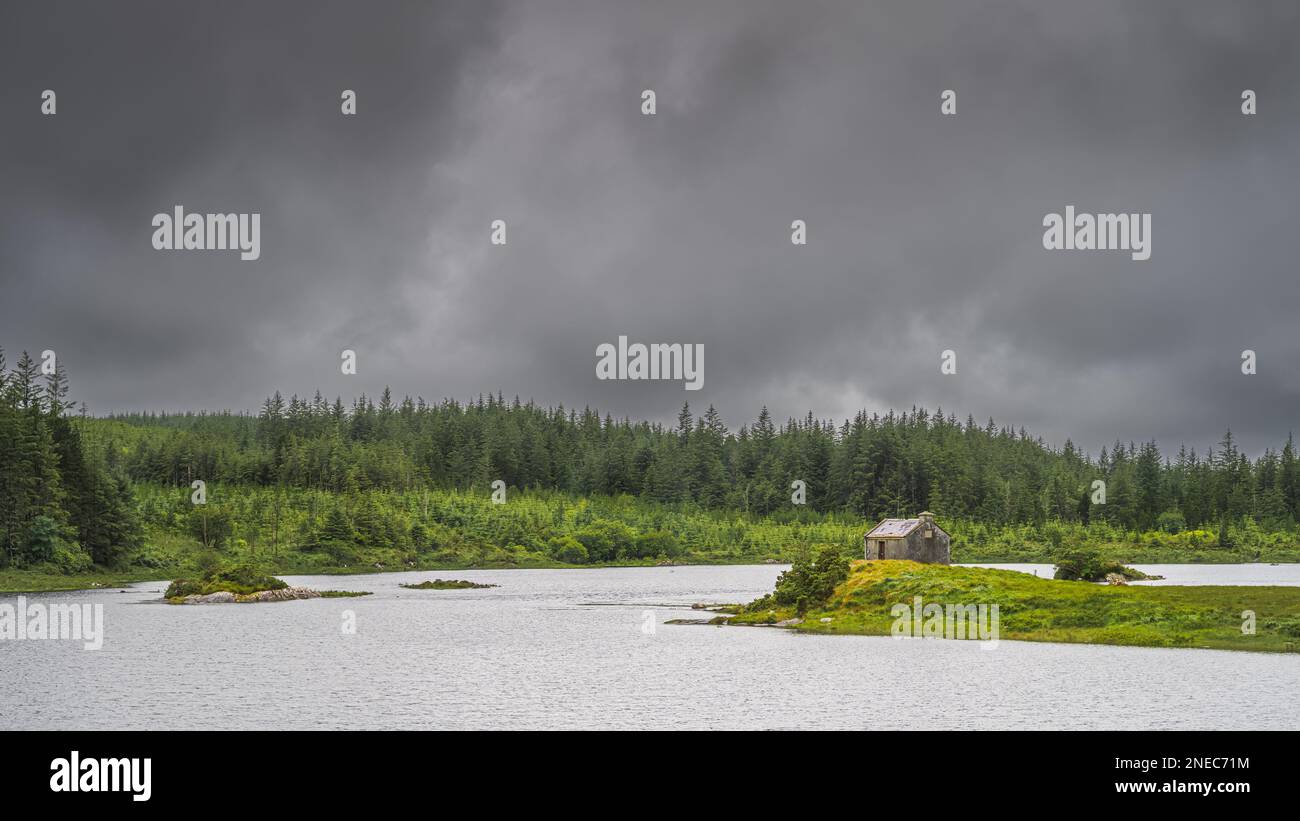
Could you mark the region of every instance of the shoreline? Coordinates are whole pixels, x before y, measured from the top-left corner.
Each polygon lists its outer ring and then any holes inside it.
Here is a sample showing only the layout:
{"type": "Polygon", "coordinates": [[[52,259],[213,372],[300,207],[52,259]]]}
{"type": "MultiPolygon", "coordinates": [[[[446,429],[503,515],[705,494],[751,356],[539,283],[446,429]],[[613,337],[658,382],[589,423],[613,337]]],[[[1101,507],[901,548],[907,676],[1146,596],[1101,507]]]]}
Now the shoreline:
{"type": "MultiPolygon", "coordinates": [[[[69,575],[23,570],[0,570],[0,596],[39,593],[49,593],[122,588],[132,584],[152,582],[169,582],[185,575],[190,570],[183,568],[165,568],[134,571],[101,571],[69,575]]],[[[734,561],[681,562],[658,564],[649,562],[584,564],[542,563],[521,566],[509,564],[481,566],[453,564],[413,567],[344,567],[275,569],[267,572],[276,576],[337,576],[372,575],[405,572],[481,571],[490,570],[576,570],[622,568],[768,566],[788,566],[788,562],[760,559],[746,559],[734,561]]],[[[1131,564],[1164,565],[1258,565],[1267,566],[1300,564],[1300,561],[1171,561],[1166,559],[1161,561],[1132,560],[1131,564]]],[[[951,566],[1053,564],[1050,560],[1011,559],[981,559],[956,562],[951,566]]]]}
{"type": "MultiPolygon", "coordinates": [[[[895,636],[890,629],[853,631],[829,629],[818,618],[816,625],[804,622],[776,623],[733,621],[734,616],[723,613],[711,619],[674,619],[666,621],[665,625],[696,627],[723,627],[780,630],[800,635],[870,638],[887,638],[893,640],[920,642],[963,642],[978,644],[985,640],[974,638],[959,639],[940,637],[910,636],[895,636]]],[[[1199,651],[1280,655],[1296,655],[1300,649],[1272,646],[1264,646],[1259,648],[1214,645],[1119,643],[1057,637],[1038,636],[1029,634],[1000,635],[992,644],[1000,643],[1078,645],[1132,649],[1138,650],[1199,651]]]]}

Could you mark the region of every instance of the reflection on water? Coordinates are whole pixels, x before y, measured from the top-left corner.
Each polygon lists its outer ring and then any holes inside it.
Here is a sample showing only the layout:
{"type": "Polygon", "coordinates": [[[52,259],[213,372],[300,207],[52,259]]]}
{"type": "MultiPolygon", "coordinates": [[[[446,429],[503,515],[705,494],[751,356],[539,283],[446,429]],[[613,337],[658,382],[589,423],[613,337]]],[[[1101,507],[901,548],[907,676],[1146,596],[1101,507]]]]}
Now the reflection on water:
{"type": "MultiPolygon", "coordinates": [[[[1295,696],[1300,657],[1228,652],[1000,642],[995,651],[973,643],[844,636],[805,636],[779,630],[665,625],[667,619],[690,617],[690,603],[746,601],[771,590],[779,565],[558,570],[457,571],[453,576],[501,586],[482,590],[413,591],[397,585],[448,573],[409,573],[339,577],[287,577],[290,582],[325,589],[371,590],[375,596],[250,605],[174,606],[156,603],[165,584],[143,583],[128,589],[28,596],[48,603],[88,601],[105,604],[106,639],[100,652],[84,652],[76,642],[0,641],[0,728],[630,728],[1247,728],[1300,729],[1300,703],[1295,696]],[[355,614],[356,635],[342,633],[346,610],[355,614]]],[[[1300,584],[1300,565],[1141,565],[1172,583],[1300,584]]],[[[1050,566],[1008,565],[1050,576],[1050,566]]]]}

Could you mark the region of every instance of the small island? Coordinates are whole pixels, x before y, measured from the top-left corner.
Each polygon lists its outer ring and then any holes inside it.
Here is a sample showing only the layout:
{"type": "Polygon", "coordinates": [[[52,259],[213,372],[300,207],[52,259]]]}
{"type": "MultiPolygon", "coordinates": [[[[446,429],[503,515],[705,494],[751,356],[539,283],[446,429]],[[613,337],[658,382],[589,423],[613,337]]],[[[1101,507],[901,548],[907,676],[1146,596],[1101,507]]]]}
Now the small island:
{"type": "Polygon", "coordinates": [[[266,575],[249,566],[238,566],[230,568],[209,570],[196,580],[180,579],[173,581],[164,593],[164,600],[174,604],[247,603],[284,601],[317,598],[348,597],[370,595],[366,592],[334,591],[318,591],[303,587],[295,587],[274,576],[266,575]]]}
{"type": "Polygon", "coordinates": [[[1054,576],[1056,580],[1099,582],[1122,585],[1130,581],[1146,581],[1163,580],[1163,576],[1147,574],[1118,562],[1102,559],[1092,552],[1085,550],[1076,550],[1067,553],[1056,560],[1056,570],[1054,576]]]}
{"type": "Polygon", "coordinates": [[[494,584],[482,584],[464,580],[444,579],[433,579],[435,580],[421,582],[417,584],[401,584],[400,586],[407,589],[420,590],[476,589],[482,589],[498,587],[494,584]]]}

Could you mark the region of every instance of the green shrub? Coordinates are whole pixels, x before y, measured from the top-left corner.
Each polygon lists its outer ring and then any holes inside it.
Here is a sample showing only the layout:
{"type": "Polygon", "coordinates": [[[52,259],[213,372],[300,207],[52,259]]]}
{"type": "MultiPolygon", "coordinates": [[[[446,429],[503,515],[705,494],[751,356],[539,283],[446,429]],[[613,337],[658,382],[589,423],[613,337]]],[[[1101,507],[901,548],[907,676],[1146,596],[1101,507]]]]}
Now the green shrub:
{"type": "Polygon", "coordinates": [[[1157,520],[1157,527],[1166,533],[1173,535],[1179,534],[1186,529],[1186,521],[1181,511],[1175,510],[1170,510],[1160,514],[1157,520]]]}
{"type": "Polygon", "coordinates": [[[548,545],[548,551],[555,560],[571,564],[585,564],[589,558],[587,548],[580,542],[570,536],[562,536],[550,539],[548,545]]]}
{"type": "Polygon", "coordinates": [[[55,546],[53,554],[47,565],[56,568],[58,572],[67,575],[87,572],[93,569],[94,564],[91,556],[75,543],[70,543],[60,540],[55,546]]]}
{"type": "Polygon", "coordinates": [[[814,558],[811,550],[805,548],[796,556],[790,570],[783,572],[777,581],[774,599],[779,605],[790,605],[803,601],[803,607],[826,602],[840,583],[848,578],[850,561],[836,546],[828,545],[821,548],[814,558]]]}
{"type": "Polygon", "coordinates": [[[319,547],[321,552],[328,556],[334,564],[344,566],[356,563],[359,557],[357,547],[353,542],[332,539],[321,542],[319,547]]]}
{"type": "Polygon", "coordinates": [[[1117,562],[1101,558],[1095,551],[1084,549],[1075,549],[1062,554],[1056,561],[1057,568],[1053,578],[1060,580],[1071,580],[1095,582],[1104,581],[1109,574],[1117,574],[1127,579],[1133,580],[1147,578],[1146,574],[1117,562]]]}
{"type": "Polygon", "coordinates": [[[50,517],[43,515],[37,515],[31,522],[27,529],[24,541],[23,558],[29,563],[33,564],[49,562],[54,559],[56,551],[63,543],[61,529],[58,523],[50,517]]]}
{"type": "Polygon", "coordinates": [[[590,562],[604,562],[613,561],[622,555],[627,555],[633,548],[637,534],[632,528],[619,521],[603,519],[595,521],[579,530],[574,536],[586,549],[590,562]]]}
{"type": "Polygon", "coordinates": [[[223,506],[204,504],[194,506],[188,517],[187,526],[189,534],[207,549],[214,550],[221,550],[232,537],[234,532],[234,523],[230,510],[223,506]]]}
{"type": "Polygon", "coordinates": [[[430,542],[428,532],[424,525],[419,522],[415,522],[409,527],[408,536],[411,545],[418,553],[430,550],[430,542]]]}
{"type": "Polygon", "coordinates": [[[637,536],[630,557],[640,559],[656,557],[674,558],[680,556],[683,552],[683,547],[673,534],[663,531],[651,531],[637,536]]]}

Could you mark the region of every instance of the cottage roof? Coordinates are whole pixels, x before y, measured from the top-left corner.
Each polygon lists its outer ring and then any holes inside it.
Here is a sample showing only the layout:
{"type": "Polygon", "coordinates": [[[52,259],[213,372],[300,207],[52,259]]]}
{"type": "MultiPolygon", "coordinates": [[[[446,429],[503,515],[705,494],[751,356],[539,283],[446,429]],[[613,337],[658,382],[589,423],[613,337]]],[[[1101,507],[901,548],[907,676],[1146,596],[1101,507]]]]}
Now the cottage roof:
{"type": "Polygon", "coordinates": [[[922,520],[918,518],[908,519],[887,519],[883,520],[878,524],[867,534],[867,538],[904,538],[920,525],[922,520]]]}

